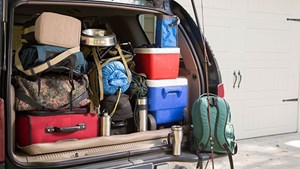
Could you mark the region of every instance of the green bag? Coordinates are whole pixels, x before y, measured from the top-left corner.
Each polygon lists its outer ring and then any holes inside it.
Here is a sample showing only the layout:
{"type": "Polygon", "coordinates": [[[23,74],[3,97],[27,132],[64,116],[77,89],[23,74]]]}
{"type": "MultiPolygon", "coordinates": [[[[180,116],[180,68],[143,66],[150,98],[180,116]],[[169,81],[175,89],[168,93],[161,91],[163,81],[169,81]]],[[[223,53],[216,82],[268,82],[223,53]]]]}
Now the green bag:
{"type": "Polygon", "coordinates": [[[200,152],[211,152],[210,132],[210,130],[212,134],[213,150],[216,153],[227,153],[229,157],[231,168],[233,168],[232,155],[236,154],[237,150],[237,145],[235,139],[233,124],[231,122],[231,113],[229,105],[226,100],[217,96],[213,95],[206,96],[206,94],[201,96],[193,103],[192,110],[193,132],[192,142],[191,146],[191,150],[200,156],[200,152]],[[210,106],[210,125],[209,127],[208,112],[208,106],[210,106]]]}

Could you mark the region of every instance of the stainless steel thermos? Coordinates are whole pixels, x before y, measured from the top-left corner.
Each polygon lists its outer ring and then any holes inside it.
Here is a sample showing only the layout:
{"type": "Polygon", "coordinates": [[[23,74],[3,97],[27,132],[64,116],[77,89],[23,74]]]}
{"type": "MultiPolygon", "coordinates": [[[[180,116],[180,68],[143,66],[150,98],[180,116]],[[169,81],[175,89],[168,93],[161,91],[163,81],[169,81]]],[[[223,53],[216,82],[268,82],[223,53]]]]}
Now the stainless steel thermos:
{"type": "Polygon", "coordinates": [[[177,155],[175,156],[181,155],[181,145],[183,136],[183,132],[182,127],[178,125],[175,125],[171,127],[171,132],[168,136],[169,144],[172,144],[173,151],[173,155],[177,155]]]}
{"type": "Polygon", "coordinates": [[[100,120],[101,118],[100,122],[101,126],[100,135],[103,136],[110,136],[111,122],[111,118],[106,111],[101,117],[100,120]]]}
{"type": "Polygon", "coordinates": [[[137,107],[139,111],[138,110],[139,122],[138,129],[136,130],[141,131],[147,131],[147,98],[145,97],[140,97],[142,98],[138,98],[137,103],[137,107]]]}

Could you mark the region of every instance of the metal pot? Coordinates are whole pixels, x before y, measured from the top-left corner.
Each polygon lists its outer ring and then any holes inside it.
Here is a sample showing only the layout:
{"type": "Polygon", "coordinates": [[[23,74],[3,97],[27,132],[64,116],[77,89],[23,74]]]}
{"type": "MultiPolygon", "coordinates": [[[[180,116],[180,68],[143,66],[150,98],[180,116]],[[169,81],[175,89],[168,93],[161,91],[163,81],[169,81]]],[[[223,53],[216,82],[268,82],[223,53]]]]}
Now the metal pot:
{"type": "Polygon", "coordinates": [[[107,47],[116,45],[117,41],[116,36],[113,32],[107,30],[101,29],[86,29],[82,31],[81,40],[81,44],[82,44],[90,46],[94,46],[107,47]]]}

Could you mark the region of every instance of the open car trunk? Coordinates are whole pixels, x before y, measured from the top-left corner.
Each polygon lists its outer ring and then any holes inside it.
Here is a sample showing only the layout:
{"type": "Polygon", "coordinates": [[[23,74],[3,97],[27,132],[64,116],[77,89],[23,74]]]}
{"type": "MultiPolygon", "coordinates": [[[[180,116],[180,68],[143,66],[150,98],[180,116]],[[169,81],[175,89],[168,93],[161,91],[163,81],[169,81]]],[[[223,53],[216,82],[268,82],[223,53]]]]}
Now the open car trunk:
{"type": "MultiPolygon", "coordinates": [[[[184,115],[184,119],[180,123],[184,128],[184,135],[182,147],[183,151],[182,155],[178,157],[172,155],[172,149],[168,144],[167,138],[170,131],[170,127],[165,127],[154,130],[142,132],[134,132],[106,137],[97,137],[85,139],[69,141],[49,143],[40,143],[21,147],[16,144],[15,137],[15,127],[16,113],[14,105],[15,103],[15,91],[11,84],[11,74],[15,50],[20,42],[21,34],[21,30],[25,22],[29,20],[33,15],[44,12],[52,12],[74,17],[80,20],[91,16],[104,23],[108,23],[115,34],[120,43],[130,42],[133,48],[150,43],[146,34],[147,28],[143,29],[139,17],[145,14],[155,16],[162,15],[167,13],[164,9],[138,5],[95,1],[17,1],[9,3],[9,18],[8,51],[7,49],[8,58],[7,97],[7,103],[8,121],[9,125],[7,138],[9,159],[15,164],[20,167],[46,168],[71,167],[82,165],[92,168],[118,168],[139,165],[144,166],[171,161],[178,161],[191,162],[196,164],[198,160],[197,156],[188,152],[191,129],[191,119],[190,112],[192,103],[201,94],[204,87],[201,63],[204,59],[198,54],[201,53],[201,48],[194,48],[195,39],[190,39],[191,32],[187,32],[186,28],[190,28],[188,24],[191,20],[181,18],[184,25],[179,25],[178,38],[178,45],[181,57],[180,59],[179,76],[184,77],[188,80],[188,103],[184,115]]],[[[219,79],[218,72],[211,72],[212,78],[219,79]]],[[[214,81],[212,86],[219,83],[219,81],[214,81]]],[[[212,64],[216,67],[213,59],[212,64]]],[[[209,57],[213,57],[211,53],[209,57]]]]}

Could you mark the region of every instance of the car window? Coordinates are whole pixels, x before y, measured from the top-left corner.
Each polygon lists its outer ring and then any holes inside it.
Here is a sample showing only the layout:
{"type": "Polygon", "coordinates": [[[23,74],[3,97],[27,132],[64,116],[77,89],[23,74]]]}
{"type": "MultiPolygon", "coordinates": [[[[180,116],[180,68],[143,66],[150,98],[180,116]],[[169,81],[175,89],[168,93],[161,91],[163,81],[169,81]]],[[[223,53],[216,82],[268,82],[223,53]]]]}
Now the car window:
{"type": "Polygon", "coordinates": [[[143,29],[148,39],[151,44],[155,43],[155,36],[156,20],[156,16],[152,14],[141,14],[143,15],[139,15],[139,19],[141,26],[143,29]]]}

